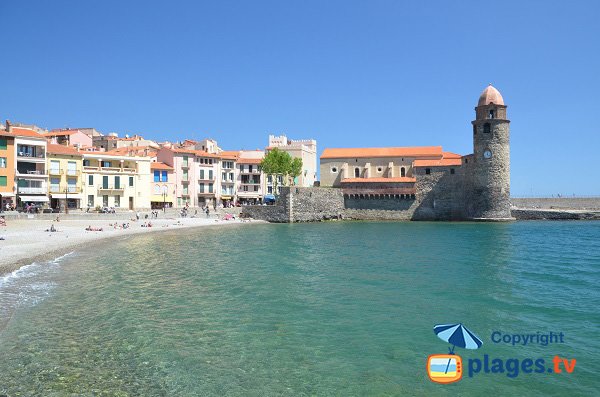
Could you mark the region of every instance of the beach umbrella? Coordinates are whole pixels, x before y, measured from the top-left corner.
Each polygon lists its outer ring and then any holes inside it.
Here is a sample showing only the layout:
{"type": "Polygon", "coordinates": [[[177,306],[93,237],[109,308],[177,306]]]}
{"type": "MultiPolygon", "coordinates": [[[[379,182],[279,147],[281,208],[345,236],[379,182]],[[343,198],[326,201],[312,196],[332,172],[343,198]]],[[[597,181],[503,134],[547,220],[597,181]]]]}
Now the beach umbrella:
{"type": "MultiPolygon", "coordinates": [[[[442,324],[434,326],[434,333],[441,339],[452,344],[452,349],[448,349],[450,354],[454,354],[454,348],[457,346],[468,349],[477,349],[482,346],[483,343],[481,339],[460,323],[458,324],[442,324]]],[[[451,360],[449,358],[445,373],[447,373],[451,360]]]]}
{"type": "Polygon", "coordinates": [[[434,333],[441,339],[453,345],[451,352],[453,355],[454,347],[458,346],[467,349],[477,349],[482,346],[483,343],[479,337],[478,337],[463,325],[459,323],[460,324],[442,324],[434,326],[434,333]]]}

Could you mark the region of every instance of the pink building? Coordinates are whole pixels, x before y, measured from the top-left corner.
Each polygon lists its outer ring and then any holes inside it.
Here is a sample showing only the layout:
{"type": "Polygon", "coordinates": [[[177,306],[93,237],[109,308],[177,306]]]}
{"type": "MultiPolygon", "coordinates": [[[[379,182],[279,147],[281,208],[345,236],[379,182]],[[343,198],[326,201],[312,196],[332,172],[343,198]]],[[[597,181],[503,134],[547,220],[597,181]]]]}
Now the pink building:
{"type": "Polygon", "coordinates": [[[157,157],[157,161],[165,164],[173,168],[174,184],[174,206],[181,207],[187,205],[195,207],[210,206],[215,206],[219,197],[218,183],[219,157],[220,156],[203,151],[187,149],[163,147],[158,150],[157,157]]]}
{"type": "Polygon", "coordinates": [[[49,132],[42,135],[48,139],[50,143],[76,147],[83,148],[92,146],[92,138],[83,132],[78,129],[54,129],[49,132]]]}

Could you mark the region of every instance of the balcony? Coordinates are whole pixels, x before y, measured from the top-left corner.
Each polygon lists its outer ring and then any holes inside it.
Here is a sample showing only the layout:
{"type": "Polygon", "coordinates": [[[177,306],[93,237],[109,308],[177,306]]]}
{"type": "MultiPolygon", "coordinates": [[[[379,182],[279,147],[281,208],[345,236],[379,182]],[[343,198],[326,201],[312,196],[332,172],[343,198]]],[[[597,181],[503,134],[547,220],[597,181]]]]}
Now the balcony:
{"type": "Polygon", "coordinates": [[[114,191],[123,192],[125,188],[125,186],[121,185],[117,186],[111,185],[98,185],[97,187],[98,191],[114,191]]]}
{"type": "Polygon", "coordinates": [[[69,176],[79,176],[81,172],[80,170],[67,169],[66,171],[66,175],[69,176]]]}
{"type": "Polygon", "coordinates": [[[181,167],[184,171],[185,170],[189,169],[189,163],[183,163],[181,167]]]}
{"type": "Polygon", "coordinates": [[[20,172],[17,168],[16,176],[20,179],[37,179],[44,178],[44,179],[48,177],[48,173],[47,175],[44,170],[20,170],[20,172]]]}
{"type": "Polygon", "coordinates": [[[46,194],[47,190],[45,186],[39,187],[33,187],[27,186],[25,187],[17,187],[17,193],[20,194],[46,194]]]}
{"type": "MultiPolygon", "coordinates": [[[[129,168],[111,167],[101,167],[87,166],[83,166],[84,172],[96,172],[117,173],[135,173],[137,169],[133,168],[129,168]]],[[[77,171],[77,176],[79,172],[80,171],[77,171]]]]}
{"type": "MultiPolygon", "coordinates": [[[[65,193],[65,188],[64,186],[62,187],[58,185],[50,185],[49,192],[52,193],[65,193]]],[[[72,194],[70,193],[74,194],[81,193],[82,189],[80,187],[74,186],[68,186],[68,188],[67,193],[72,194]]]]}
{"type": "Polygon", "coordinates": [[[46,162],[46,155],[41,146],[37,151],[35,147],[23,147],[19,146],[17,150],[17,161],[38,162],[46,162]]]}
{"type": "Polygon", "coordinates": [[[215,179],[213,176],[212,178],[206,177],[202,178],[204,177],[200,177],[199,176],[198,181],[203,182],[214,182],[215,180],[215,179]]]}
{"type": "Polygon", "coordinates": [[[61,169],[50,168],[48,172],[49,175],[57,176],[59,175],[63,175],[64,171],[65,170],[61,169]]]}

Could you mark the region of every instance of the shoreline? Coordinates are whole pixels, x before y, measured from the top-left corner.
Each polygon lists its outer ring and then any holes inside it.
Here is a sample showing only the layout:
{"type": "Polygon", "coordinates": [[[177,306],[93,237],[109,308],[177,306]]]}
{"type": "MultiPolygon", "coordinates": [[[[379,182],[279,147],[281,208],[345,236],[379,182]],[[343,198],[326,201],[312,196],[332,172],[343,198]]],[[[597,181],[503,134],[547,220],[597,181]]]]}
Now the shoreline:
{"type": "Polygon", "coordinates": [[[100,219],[88,220],[62,220],[58,222],[53,222],[46,220],[34,220],[28,219],[7,221],[7,226],[0,227],[0,236],[6,239],[0,241],[0,277],[13,272],[24,266],[34,263],[46,262],[84,247],[88,249],[96,245],[104,244],[108,240],[115,238],[183,229],[210,227],[219,227],[250,224],[265,224],[269,222],[257,220],[232,220],[226,221],[215,218],[169,218],[149,219],[153,226],[149,228],[141,227],[145,220],[132,221],[127,217],[104,220],[100,219]],[[130,229],[116,229],[108,224],[116,224],[130,223],[130,229]],[[85,228],[91,225],[93,227],[103,228],[103,231],[86,231],[85,228]],[[45,231],[53,224],[58,231],[54,232],[45,231]]]}

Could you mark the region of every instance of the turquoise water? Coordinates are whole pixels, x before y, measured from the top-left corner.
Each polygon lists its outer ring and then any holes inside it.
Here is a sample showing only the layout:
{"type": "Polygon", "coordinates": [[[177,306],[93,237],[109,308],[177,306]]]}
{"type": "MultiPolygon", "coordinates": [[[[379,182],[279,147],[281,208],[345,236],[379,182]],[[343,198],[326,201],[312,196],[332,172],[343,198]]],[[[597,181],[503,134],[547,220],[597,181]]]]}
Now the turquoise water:
{"type": "Polygon", "coordinates": [[[47,264],[33,265],[0,279],[0,394],[31,396],[101,395],[114,396],[367,396],[594,395],[600,387],[600,222],[522,222],[503,224],[439,223],[331,223],[315,224],[249,225],[135,236],[96,248],[87,248],[47,264]],[[434,324],[462,322],[484,341],[481,350],[456,349],[466,371],[469,359],[546,359],[548,368],[554,355],[577,360],[573,373],[521,373],[512,379],[504,373],[479,373],[448,386],[431,383],[425,370],[428,354],[447,354],[449,345],[436,337],[432,330],[434,324]],[[493,331],[509,334],[563,332],[565,344],[519,346],[491,342],[493,331]]]}

